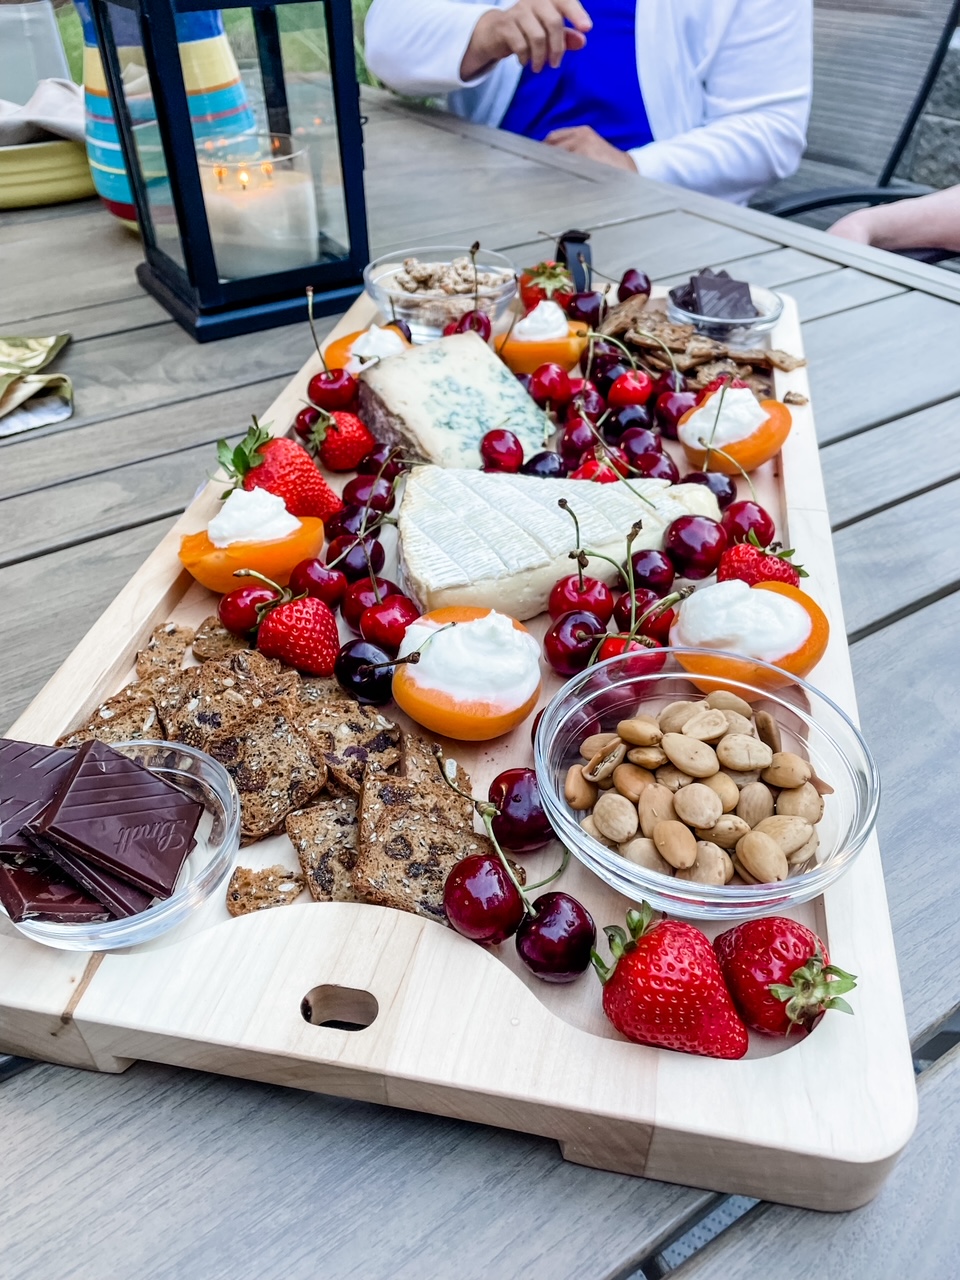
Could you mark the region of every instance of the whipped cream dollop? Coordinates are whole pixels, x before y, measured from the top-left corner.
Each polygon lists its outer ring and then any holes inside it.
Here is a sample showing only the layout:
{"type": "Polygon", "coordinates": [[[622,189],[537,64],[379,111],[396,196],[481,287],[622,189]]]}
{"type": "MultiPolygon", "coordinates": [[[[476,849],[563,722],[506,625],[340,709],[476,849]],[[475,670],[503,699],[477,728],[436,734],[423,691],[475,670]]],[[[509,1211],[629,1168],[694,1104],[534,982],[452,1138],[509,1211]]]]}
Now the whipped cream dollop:
{"type": "Polygon", "coordinates": [[[563,309],[553,300],[542,300],[529,313],[514,325],[511,337],[520,341],[551,341],[567,338],[569,331],[569,323],[563,309]]]}
{"type": "Polygon", "coordinates": [[[737,580],[727,580],[698,589],[680,605],[678,617],[671,631],[671,644],[682,647],[698,647],[732,651],[772,663],[799,649],[811,634],[812,622],[809,614],[796,600],[772,591],[751,588],[747,583],[737,580]]]}
{"type": "Polygon", "coordinates": [[[402,657],[418,649],[422,652],[417,664],[408,668],[417,686],[438,690],[461,702],[475,701],[509,710],[522,706],[536,691],[540,682],[539,645],[529,633],[517,629],[509,616],[492,611],[477,619],[444,626],[426,618],[412,622],[407,628],[398,654],[402,657]]]}
{"type": "Polygon", "coordinates": [[[232,491],[217,514],[208,524],[207,533],[214,546],[221,548],[237,543],[263,542],[284,538],[299,528],[301,522],[288,511],[282,498],[262,488],[255,488],[249,491],[238,489],[232,491]]]}
{"type": "Polygon", "coordinates": [[[350,348],[350,357],[346,366],[346,371],[355,375],[374,359],[383,359],[402,353],[406,348],[403,337],[394,329],[372,325],[367,330],[359,335],[350,348]]]}
{"type": "Polygon", "coordinates": [[[723,391],[715,391],[678,427],[678,438],[684,445],[694,449],[702,448],[701,440],[720,449],[749,437],[769,417],[749,388],[727,388],[723,391]]]}

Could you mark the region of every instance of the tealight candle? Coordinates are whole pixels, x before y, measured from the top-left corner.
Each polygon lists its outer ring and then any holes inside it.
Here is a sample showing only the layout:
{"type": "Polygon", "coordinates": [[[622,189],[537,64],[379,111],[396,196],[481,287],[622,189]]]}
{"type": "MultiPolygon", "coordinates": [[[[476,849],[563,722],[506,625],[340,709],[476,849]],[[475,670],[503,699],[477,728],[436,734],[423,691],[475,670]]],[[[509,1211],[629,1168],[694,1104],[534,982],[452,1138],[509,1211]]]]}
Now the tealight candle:
{"type": "Polygon", "coordinates": [[[257,158],[201,158],[201,181],[208,222],[220,278],[227,279],[273,274],[310,265],[318,259],[319,233],[315,192],[310,172],[293,166],[294,158],[304,165],[307,159],[301,152],[297,157],[257,158]]]}

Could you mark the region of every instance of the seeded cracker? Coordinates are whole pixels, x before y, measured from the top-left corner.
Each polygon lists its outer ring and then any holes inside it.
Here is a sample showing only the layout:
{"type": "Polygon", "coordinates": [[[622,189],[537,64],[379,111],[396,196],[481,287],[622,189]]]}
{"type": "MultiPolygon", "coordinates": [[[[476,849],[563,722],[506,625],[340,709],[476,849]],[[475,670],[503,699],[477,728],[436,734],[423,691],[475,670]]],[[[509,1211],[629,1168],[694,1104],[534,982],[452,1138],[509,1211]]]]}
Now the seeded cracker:
{"type": "Polygon", "coordinates": [[[198,626],[192,648],[193,654],[198,661],[220,660],[249,649],[250,645],[245,638],[227,631],[216,615],[211,615],[198,626]]]}
{"type": "Polygon", "coordinates": [[[333,901],[356,902],[357,897],[353,887],[352,876],[358,857],[358,827],[356,798],[350,797],[322,801],[308,809],[291,813],[286,820],[286,831],[296,850],[309,892],[315,901],[333,901]]]}
{"type": "Polygon", "coordinates": [[[227,889],[226,902],[228,913],[235,917],[266,909],[293,903],[304,888],[304,881],[301,875],[277,865],[259,871],[238,867],[234,872],[227,889]]]}
{"type": "Polygon", "coordinates": [[[56,746],[75,746],[92,738],[108,744],[124,741],[158,738],[162,733],[156,705],[149,691],[134,683],[102,703],[82,724],[58,739],[56,746]]]}

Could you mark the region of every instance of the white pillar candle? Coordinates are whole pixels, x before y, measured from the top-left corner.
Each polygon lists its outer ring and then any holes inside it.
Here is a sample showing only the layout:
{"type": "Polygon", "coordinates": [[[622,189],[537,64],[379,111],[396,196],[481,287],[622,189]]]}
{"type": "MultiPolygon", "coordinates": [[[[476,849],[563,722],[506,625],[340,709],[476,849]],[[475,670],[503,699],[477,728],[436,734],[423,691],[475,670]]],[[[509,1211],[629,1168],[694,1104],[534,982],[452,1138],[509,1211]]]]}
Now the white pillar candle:
{"type": "Polygon", "coordinates": [[[254,160],[248,165],[237,163],[202,168],[202,185],[207,216],[219,277],[229,279],[271,274],[304,267],[317,261],[319,250],[318,220],[313,182],[308,173],[254,160]]]}

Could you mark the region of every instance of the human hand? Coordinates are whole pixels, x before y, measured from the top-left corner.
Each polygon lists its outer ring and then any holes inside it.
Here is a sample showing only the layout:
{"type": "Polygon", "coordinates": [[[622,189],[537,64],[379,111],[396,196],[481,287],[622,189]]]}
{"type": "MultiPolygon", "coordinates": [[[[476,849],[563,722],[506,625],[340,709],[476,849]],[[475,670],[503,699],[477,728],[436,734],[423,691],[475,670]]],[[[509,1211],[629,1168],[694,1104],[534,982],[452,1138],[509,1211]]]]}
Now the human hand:
{"type": "Polygon", "coordinates": [[[875,209],[865,208],[853,212],[841,218],[828,228],[828,233],[860,244],[871,245],[873,241],[875,209]]]}
{"type": "Polygon", "coordinates": [[[554,130],[544,139],[547,144],[572,153],[615,167],[636,173],[636,166],[630,154],[615,147],[604,139],[591,126],[574,126],[554,130]]]}
{"type": "Polygon", "coordinates": [[[460,73],[463,80],[470,80],[510,54],[515,54],[523,65],[529,64],[533,72],[540,72],[547,64],[556,69],[566,52],[582,49],[586,42],[586,34],[592,27],[592,21],[579,0],[519,0],[509,8],[489,10],[479,19],[461,63],[460,73]]]}

